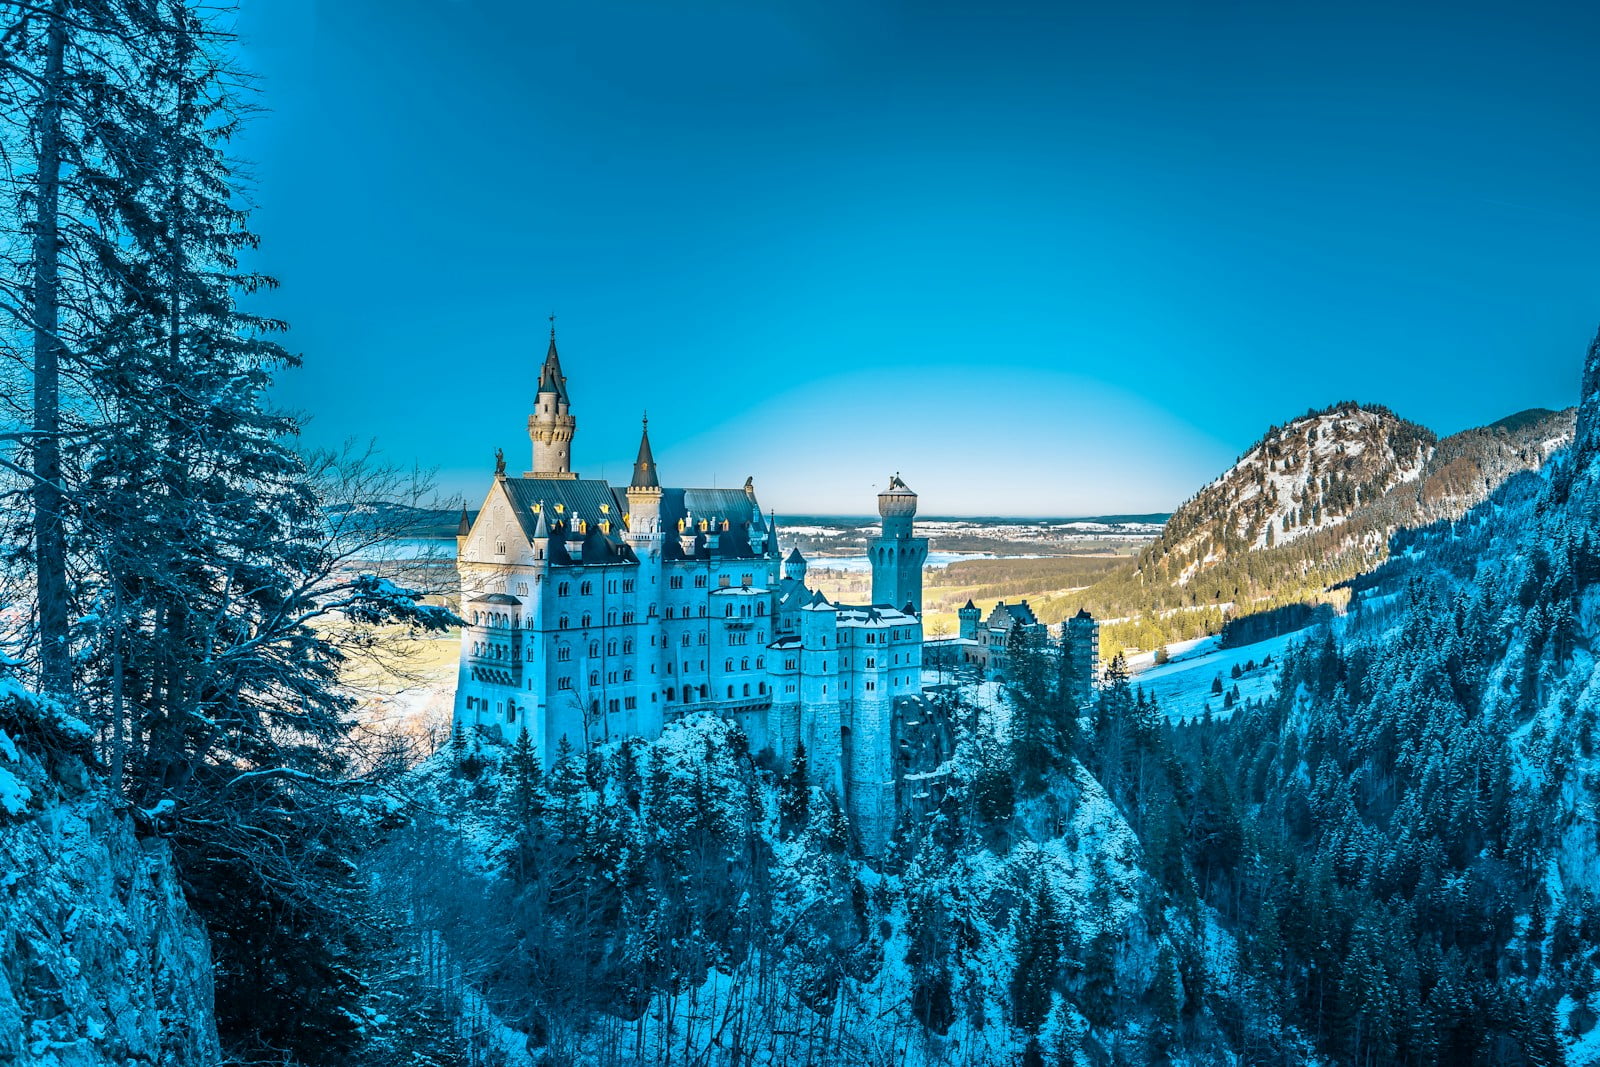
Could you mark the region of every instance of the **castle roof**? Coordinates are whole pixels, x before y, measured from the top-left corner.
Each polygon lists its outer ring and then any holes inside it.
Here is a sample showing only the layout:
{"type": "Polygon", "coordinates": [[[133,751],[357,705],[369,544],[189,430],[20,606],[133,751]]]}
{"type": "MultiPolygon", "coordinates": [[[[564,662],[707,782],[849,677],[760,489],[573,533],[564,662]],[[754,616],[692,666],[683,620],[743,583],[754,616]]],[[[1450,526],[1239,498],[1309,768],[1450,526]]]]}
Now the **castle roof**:
{"type": "Polygon", "coordinates": [[[554,393],[563,402],[571,403],[566,386],[566,378],[562,373],[556,346],[554,328],[552,323],[549,345],[539,378],[537,393],[554,393]]]}
{"type": "Polygon", "coordinates": [[[1038,618],[1025,599],[1016,604],[1008,604],[1003,601],[999,602],[991,612],[986,622],[991,627],[1000,626],[1008,629],[1014,623],[1031,626],[1038,624],[1038,618]]]}
{"type": "Polygon", "coordinates": [[[1075,620],[1084,620],[1093,621],[1093,616],[1084,608],[1080,607],[1079,611],[1074,617],[1075,620]]]}
{"type": "Polygon", "coordinates": [[[790,553],[786,558],[786,562],[795,562],[804,563],[805,559],[796,546],[792,548],[790,553]]]}

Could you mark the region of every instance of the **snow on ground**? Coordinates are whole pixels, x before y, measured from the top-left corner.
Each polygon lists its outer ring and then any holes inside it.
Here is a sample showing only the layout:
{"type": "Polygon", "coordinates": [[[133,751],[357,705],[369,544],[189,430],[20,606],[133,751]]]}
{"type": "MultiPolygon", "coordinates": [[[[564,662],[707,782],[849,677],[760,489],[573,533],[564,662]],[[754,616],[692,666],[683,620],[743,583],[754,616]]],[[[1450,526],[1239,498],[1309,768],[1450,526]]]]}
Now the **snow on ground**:
{"type": "Polygon", "coordinates": [[[1240,701],[1265,698],[1275,692],[1282,658],[1290,644],[1304,640],[1310,631],[1302,630],[1249,645],[1223,649],[1217,636],[1169,645],[1170,663],[1139,668],[1137,662],[1129,665],[1134,670],[1132,682],[1156,698],[1163,711],[1171,718],[1182,720],[1203,715],[1208,704],[1213,716],[1225,714],[1222,697],[1212,691],[1213,682],[1220,674],[1225,692],[1238,685],[1240,701]],[[1256,666],[1236,680],[1232,676],[1232,668],[1237,664],[1241,669],[1252,660],[1256,666]],[[1260,665],[1269,655],[1272,663],[1264,668],[1260,665]]]}

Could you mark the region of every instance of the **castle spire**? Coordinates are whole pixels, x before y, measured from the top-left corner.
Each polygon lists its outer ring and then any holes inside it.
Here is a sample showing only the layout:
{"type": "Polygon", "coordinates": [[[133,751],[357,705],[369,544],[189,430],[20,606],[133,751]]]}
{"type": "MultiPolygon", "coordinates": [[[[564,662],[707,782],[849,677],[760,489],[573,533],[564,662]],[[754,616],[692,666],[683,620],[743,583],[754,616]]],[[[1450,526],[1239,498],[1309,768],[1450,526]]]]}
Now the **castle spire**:
{"type": "Polygon", "coordinates": [[[648,435],[648,418],[646,413],[642,420],[641,439],[634,467],[630,488],[653,488],[658,489],[660,485],[648,435]]]}
{"type": "Polygon", "coordinates": [[[553,313],[550,317],[550,337],[546,356],[541,369],[537,393],[553,393],[562,403],[571,403],[566,387],[566,378],[562,372],[555,339],[554,318],[553,313]]]}

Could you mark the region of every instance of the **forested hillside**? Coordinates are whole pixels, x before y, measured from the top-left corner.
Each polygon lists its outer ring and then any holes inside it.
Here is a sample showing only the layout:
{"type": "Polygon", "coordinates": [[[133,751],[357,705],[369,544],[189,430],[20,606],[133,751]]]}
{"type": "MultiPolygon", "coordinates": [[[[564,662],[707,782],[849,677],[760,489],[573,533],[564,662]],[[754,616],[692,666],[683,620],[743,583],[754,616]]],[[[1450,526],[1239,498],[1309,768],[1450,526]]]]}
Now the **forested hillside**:
{"type": "Polygon", "coordinates": [[[1516,472],[1534,470],[1572,438],[1574,411],[1531,411],[1442,439],[1380,407],[1343,404],[1274,427],[1228,471],[1174,511],[1161,535],[1142,552],[1134,566],[1110,575],[1079,595],[1062,598],[1055,608],[1069,613],[1084,605],[1103,619],[1122,620],[1107,628],[1108,645],[1147,648],[1220,630],[1227,619],[1340,597],[1335,587],[1387,559],[1392,534],[1463,514],[1516,472]]]}
{"type": "Polygon", "coordinates": [[[1173,744],[1182,763],[1208,787],[1195,796],[1188,822],[1215,828],[1202,839],[1190,834],[1191,885],[1239,942],[1235,1041],[1248,1054],[1277,1059],[1286,1032],[1305,1034],[1336,1062],[1432,1064],[1593,1063],[1600,917],[1596,895],[1596,722],[1600,704],[1600,349],[1590,348],[1576,445],[1536,474],[1515,476],[1468,514],[1398,539],[1405,552],[1372,578],[1343,638],[1317,637],[1289,657],[1275,698],[1176,733],[1173,744]]]}

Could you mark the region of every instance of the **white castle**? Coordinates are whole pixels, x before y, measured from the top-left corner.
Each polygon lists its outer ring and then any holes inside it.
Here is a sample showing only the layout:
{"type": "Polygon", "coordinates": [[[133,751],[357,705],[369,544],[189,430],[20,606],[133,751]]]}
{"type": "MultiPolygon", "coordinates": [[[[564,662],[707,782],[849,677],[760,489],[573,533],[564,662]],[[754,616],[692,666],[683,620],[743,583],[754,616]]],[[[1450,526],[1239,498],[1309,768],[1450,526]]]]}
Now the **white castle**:
{"type": "Polygon", "coordinates": [[[509,738],[525,730],[548,765],[564,741],[575,749],[624,736],[657,737],[667,722],[707,710],[738,721],[756,753],[767,749],[778,766],[788,768],[803,745],[812,782],[837,792],[867,851],[880,853],[892,831],[908,741],[898,736],[922,705],[922,573],[928,541],[913,534],[917,497],[896,475],[878,498],[883,530],[869,542],[873,605],[835,605],[806,587],[806,562],[796,549],[781,560],[775,521],[763,515],[751,480],[741,489],[669,488],[660,484],[645,424],[629,486],[581,478],[570,469],[576,424],[552,332],[528,429],[534,451],[531,471],[508,477],[501,457],[492,487],[474,521],[463,511],[457,542],[463,627],[455,722],[509,738]]]}

